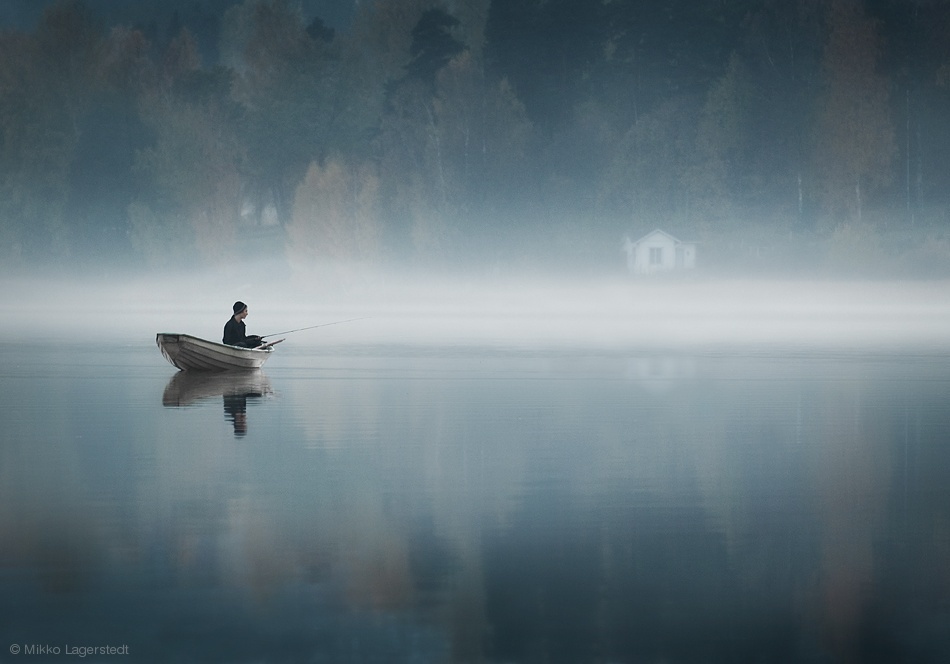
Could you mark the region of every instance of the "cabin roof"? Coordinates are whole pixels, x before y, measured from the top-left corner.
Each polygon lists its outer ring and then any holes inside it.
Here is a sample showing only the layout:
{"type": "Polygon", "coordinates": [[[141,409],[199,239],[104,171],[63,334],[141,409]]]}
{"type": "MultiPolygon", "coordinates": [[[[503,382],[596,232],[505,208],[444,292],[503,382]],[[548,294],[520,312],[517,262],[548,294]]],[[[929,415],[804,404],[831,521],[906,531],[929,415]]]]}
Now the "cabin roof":
{"type": "Polygon", "coordinates": [[[666,232],[659,229],[655,229],[636,240],[633,244],[639,244],[645,241],[655,235],[659,234],[664,236],[672,241],[677,244],[683,244],[683,242],[677,238],[666,232]]]}

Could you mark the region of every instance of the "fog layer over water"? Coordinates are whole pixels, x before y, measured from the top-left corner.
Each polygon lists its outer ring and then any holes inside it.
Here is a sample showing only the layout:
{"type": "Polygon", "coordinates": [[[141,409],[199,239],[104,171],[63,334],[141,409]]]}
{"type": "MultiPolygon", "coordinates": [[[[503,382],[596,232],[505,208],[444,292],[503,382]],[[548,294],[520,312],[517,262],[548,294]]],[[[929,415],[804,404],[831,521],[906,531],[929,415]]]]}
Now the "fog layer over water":
{"type": "Polygon", "coordinates": [[[269,279],[249,269],[241,273],[207,273],[100,280],[10,279],[0,295],[0,332],[8,339],[72,338],[83,339],[152,338],[156,332],[177,332],[217,340],[236,300],[249,304],[248,333],[264,335],[356,318],[360,320],[293,333],[287,343],[333,345],[337,344],[496,345],[519,347],[584,346],[665,348],[683,345],[719,347],[762,345],[791,349],[893,349],[908,345],[938,349],[950,345],[950,286],[946,281],[899,282],[581,279],[475,279],[376,275],[354,278],[269,279]]]}

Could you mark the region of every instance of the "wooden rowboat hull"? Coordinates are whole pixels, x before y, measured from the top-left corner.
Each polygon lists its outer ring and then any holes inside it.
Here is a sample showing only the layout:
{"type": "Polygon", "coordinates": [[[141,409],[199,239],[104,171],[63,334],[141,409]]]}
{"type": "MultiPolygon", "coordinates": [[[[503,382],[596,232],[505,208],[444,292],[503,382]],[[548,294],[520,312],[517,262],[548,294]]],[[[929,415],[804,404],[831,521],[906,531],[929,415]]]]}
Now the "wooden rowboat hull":
{"type": "Polygon", "coordinates": [[[262,349],[249,349],[221,344],[185,334],[158,333],[156,337],[156,343],[165,358],[174,366],[183,371],[220,371],[257,369],[261,367],[273,351],[273,347],[262,349]]]}

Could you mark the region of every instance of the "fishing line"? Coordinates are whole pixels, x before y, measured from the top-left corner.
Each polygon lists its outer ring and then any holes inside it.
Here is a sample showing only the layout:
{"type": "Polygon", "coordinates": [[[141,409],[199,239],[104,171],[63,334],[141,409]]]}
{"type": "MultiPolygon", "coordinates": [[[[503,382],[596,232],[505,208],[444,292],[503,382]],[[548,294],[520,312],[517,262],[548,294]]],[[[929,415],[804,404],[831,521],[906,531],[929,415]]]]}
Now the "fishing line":
{"type": "Polygon", "coordinates": [[[370,317],[359,317],[350,319],[321,324],[285,331],[263,335],[259,338],[263,339],[271,336],[275,336],[285,334],[312,329],[355,321],[368,319],[370,317]]]}

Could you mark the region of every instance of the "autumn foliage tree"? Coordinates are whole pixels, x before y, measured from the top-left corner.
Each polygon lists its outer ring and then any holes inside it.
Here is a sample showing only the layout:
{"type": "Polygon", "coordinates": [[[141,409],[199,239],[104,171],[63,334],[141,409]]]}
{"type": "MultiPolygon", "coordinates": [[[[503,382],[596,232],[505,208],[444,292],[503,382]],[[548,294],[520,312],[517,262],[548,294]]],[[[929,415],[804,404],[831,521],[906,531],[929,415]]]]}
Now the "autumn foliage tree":
{"type": "Polygon", "coordinates": [[[304,179],[297,188],[294,200],[292,219],[288,227],[289,249],[292,258],[299,266],[314,263],[352,263],[367,264],[378,258],[381,238],[380,223],[379,179],[370,163],[351,165],[338,158],[330,158],[321,166],[315,162],[311,164],[304,179]]]}

